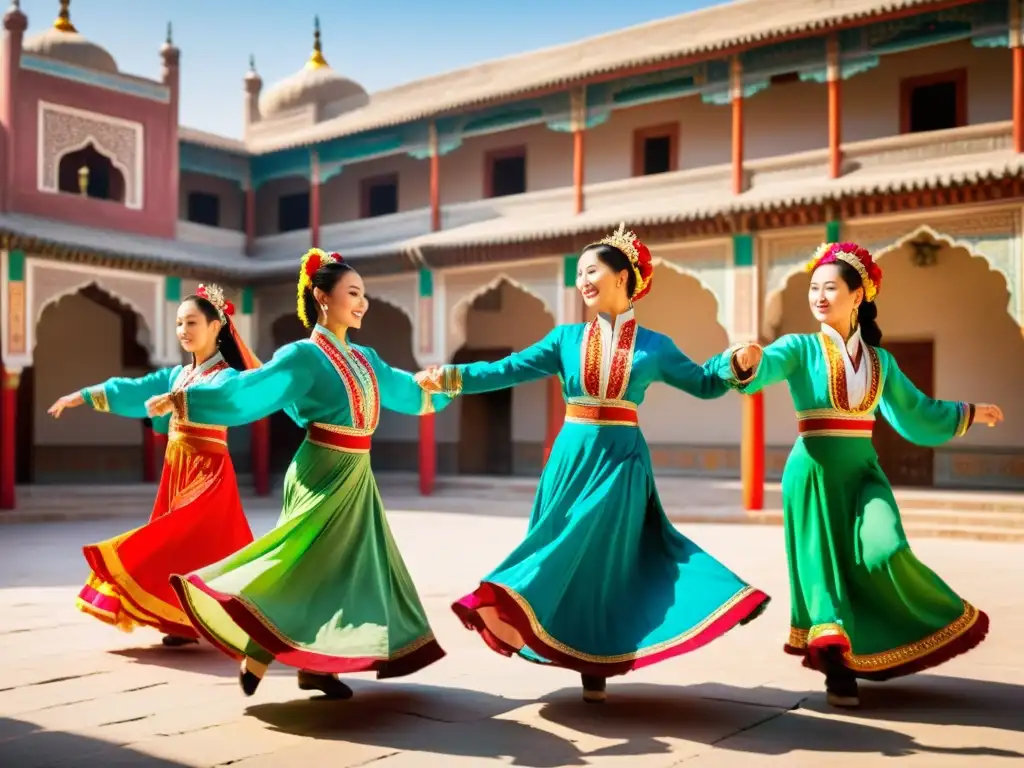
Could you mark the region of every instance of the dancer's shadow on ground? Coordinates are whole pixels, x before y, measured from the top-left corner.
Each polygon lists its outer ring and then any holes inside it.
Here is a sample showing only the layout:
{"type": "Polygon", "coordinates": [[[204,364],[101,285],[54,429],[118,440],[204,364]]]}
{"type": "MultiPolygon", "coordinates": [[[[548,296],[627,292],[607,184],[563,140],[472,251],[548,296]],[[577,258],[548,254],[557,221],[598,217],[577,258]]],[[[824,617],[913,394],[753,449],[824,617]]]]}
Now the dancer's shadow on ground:
{"type": "Polygon", "coordinates": [[[0,765],[12,767],[66,765],[119,766],[126,768],[133,766],[148,768],[187,768],[187,764],[172,760],[152,756],[135,750],[128,746],[75,734],[49,730],[32,723],[14,719],[0,717],[0,765]]]}
{"type": "MultiPolygon", "coordinates": [[[[583,765],[600,756],[638,756],[686,752],[672,739],[712,746],[717,750],[779,756],[799,751],[905,756],[919,753],[982,757],[1024,757],[1022,753],[980,745],[949,747],[930,745],[880,725],[852,721],[828,710],[822,694],[708,685],[686,687],[638,684],[610,685],[610,701],[602,706],[585,705],[576,687],[556,691],[537,702],[507,699],[475,691],[424,686],[359,683],[355,699],[347,702],[308,700],[250,706],[246,712],[278,730],[310,737],[450,756],[511,759],[513,765],[540,768],[583,765]],[[539,702],[541,723],[534,725],[507,716],[513,711],[539,702]],[[545,729],[545,723],[587,735],[570,741],[545,729]]],[[[987,724],[984,715],[957,717],[968,706],[988,707],[993,703],[981,695],[954,700],[951,685],[974,682],[951,680],[949,694],[935,699],[934,720],[928,720],[920,709],[910,710],[902,722],[987,724]]],[[[522,714],[523,719],[538,717],[536,708],[522,714]]],[[[996,698],[1018,695],[1007,689],[996,698]]],[[[860,716],[870,718],[875,710],[865,709],[860,716]]]]}
{"type": "MultiPolygon", "coordinates": [[[[225,678],[236,679],[239,671],[239,663],[209,645],[203,644],[172,648],[165,647],[158,642],[154,646],[138,647],[109,650],[108,653],[128,659],[137,664],[160,667],[174,670],[225,678]]],[[[297,673],[294,668],[277,665],[272,665],[266,674],[273,676],[293,676],[297,673]]]]}

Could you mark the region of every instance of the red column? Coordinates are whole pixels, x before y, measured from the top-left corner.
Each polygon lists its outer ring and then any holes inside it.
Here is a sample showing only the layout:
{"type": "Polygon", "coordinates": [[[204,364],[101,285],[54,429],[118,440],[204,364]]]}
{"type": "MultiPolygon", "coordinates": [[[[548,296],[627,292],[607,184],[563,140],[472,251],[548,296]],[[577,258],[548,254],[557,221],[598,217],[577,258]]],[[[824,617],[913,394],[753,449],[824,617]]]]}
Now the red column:
{"type": "Polygon", "coordinates": [[[841,174],[841,81],[839,65],[838,42],[834,35],[829,39],[828,60],[828,127],[830,158],[830,178],[838,178],[841,174]]]}
{"type": "Polygon", "coordinates": [[[584,209],[584,131],[578,127],[573,133],[574,152],[573,157],[574,210],[577,214],[582,213],[584,209]]]}
{"type": "Polygon", "coordinates": [[[436,446],[435,427],[436,413],[428,413],[419,417],[419,480],[421,496],[431,495],[435,487],[436,471],[436,446]]]}
{"type": "Polygon", "coordinates": [[[1012,106],[1014,151],[1018,153],[1024,152],[1024,47],[1017,46],[1013,48],[1013,95],[1012,106]]]}
{"type": "Polygon", "coordinates": [[[253,482],[256,493],[260,496],[267,496],[270,492],[269,465],[269,419],[262,419],[251,424],[251,469],[253,477],[253,482]]]}
{"type": "Polygon", "coordinates": [[[2,393],[0,393],[0,413],[3,417],[0,421],[0,509],[11,510],[16,509],[16,495],[15,491],[16,471],[16,431],[17,397],[20,380],[20,371],[9,371],[3,368],[2,381],[2,393]]]}
{"type": "Polygon", "coordinates": [[[565,404],[562,394],[561,380],[556,376],[552,376],[548,380],[546,430],[543,459],[546,464],[554,442],[559,433],[565,418],[565,404]]]}
{"type": "Polygon", "coordinates": [[[431,227],[432,231],[439,231],[441,228],[441,218],[439,178],[439,156],[435,151],[430,158],[430,193],[431,227]]]}
{"type": "Polygon", "coordinates": [[[156,465],[154,431],[150,421],[147,419],[142,421],[143,433],[143,481],[147,483],[155,482],[156,474],[156,465]]]}
{"type": "Polygon", "coordinates": [[[742,71],[740,62],[738,58],[734,58],[732,64],[731,78],[732,96],[732,155],[733,189],[734,194],[740,194],[745,190],[744,167],[744,133],[743,110],[742,71]]]}
{"type": "Polygon", "coordinates": [[[245,190],[245,224],[246,246],[246,253],[251,254],[254,244],[256,232],[255,223],[256,214],[255,195],[255,190],[250,187],[245,190]]]}
{"type": "Polygon", "coordinates": [[[743,488],[743,502],[746,510],[763,510],[764,495],[765,457],[763,393],[759,392],[752,395],[743,396],[743,415],[741,453],[741,473],[743,488]]]}

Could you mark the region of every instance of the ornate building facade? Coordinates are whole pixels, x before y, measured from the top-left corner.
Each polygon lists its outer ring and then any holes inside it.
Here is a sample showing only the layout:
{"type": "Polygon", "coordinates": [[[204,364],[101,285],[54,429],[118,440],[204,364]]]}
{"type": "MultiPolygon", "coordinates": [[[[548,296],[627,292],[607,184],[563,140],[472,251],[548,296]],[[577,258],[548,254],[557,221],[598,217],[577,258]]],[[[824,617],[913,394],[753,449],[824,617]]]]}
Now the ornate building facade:
{"type": "MultiPolygon", "coordinates": [[[[895,485],[1024,489],[1024,410],[1014,384],[1024,375],[1024,182],[1024,57],[1021,0],[747,0],[371,93],[330,67],[317,27],[311,59],[293,76],[265,89],[252,61],[243,81],[244,138],[238,141],[178,126],[179,55],[168,30],[159,82],[121,73],[111,54],[77,33],[65,1],[53,26],[34,35],[16,2],[5,14],[0,89],[0,205],[3,395],[0,405],[0,506],[13,507],[15,483],[138,481],[153,476],[160,444],[145,426],[76,410],[56,424],[44,417],[55,396],[115,374],[133,374],[181,360],[172,326],[177,303],[194,282],[216,280],[232,288],[242,331],[263,357],[304,333],[294,317],[294,279],[300,254],[311,245],[341,252],[363,273],[373,306],[359,339],[402,368],[498,357],[533,343],[555,324],[586,319],[573,285],[578,250],[624,220],[649,244],[659,266],[653,291],[636,309],[641,323],[670,335],[691,358],[704,359],[734,342],[813,330],[801,266],[824,239],[854,239],[880,255],[887,282],[878,302],[885,344],[918,386],[937,397],[998,402],[1006,409],[1005,429],[976,431],[937,451],[910,446],[880,423],[874,440],[895,485]]],[[[382,416],[373,458],[381,469],[417,471],[429,493],[436,473],[536,474],[563,417],[556,382],[546,380],[501,393],[466,398],[435,417],[382,416]]],[[[656,387],[640,412],[658,471],[744,479],[747,506],[758,508],[764,479],[778,476],[797,429],[786,389],[704,403],[656,387]]],[[[231,431],[232,450],[262,492],[302,437],[286,419],[231,431]]]]}

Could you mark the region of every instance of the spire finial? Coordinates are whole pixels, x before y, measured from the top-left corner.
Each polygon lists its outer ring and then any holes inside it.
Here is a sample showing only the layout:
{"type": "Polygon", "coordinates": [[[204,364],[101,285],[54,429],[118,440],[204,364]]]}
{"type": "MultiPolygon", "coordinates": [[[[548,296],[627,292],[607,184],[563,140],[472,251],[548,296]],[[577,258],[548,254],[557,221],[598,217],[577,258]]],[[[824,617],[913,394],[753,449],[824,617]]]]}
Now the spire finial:
{"type": "Polygon", "coordinates": [[[254,54],[250,53],[249,58],[249,72],[256,72],[255,59],[254,54]]]}
{"type": "Polygon", "coordinates": [[[328,67],[328,64],[322,52],[320,25],[318,16],[314,16],[314,39],[313,50],[310,57],[306,65],[306,69],[318,69],[328,67]]]}
{"type": "Polygon", "coordinates": [[[173,33],[172,22],[168,20],[167,24],[166,35],[166,39],[165,41],[167,45],[173,45],[173,33]]]}
{"type": "Polygon", "coordinates": [[[73,33],[78,32],[70,20],[70,0],[60,0],[60,11],[58,17],[53,24],[53,28],[62,32],[73,33]]]}

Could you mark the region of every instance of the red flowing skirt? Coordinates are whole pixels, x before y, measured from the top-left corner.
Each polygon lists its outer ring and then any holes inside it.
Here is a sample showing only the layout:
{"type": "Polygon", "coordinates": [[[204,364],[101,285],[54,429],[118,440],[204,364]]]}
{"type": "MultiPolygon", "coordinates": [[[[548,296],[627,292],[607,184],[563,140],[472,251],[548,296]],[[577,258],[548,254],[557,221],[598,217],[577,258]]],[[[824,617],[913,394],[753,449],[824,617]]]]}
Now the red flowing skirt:
{"type": "Polygon", "coordinates": [[[189,573],[227,557],[253,541],[253,535],[244,514],[223,428],[179,424],[172,426],[156,500],[148,524],[82,550],[92,571],[76,602],[78,609],[130,633],[137,626],[148,626],[176,636],[198,638],[169,582],[171,574],[189,573]]]}

